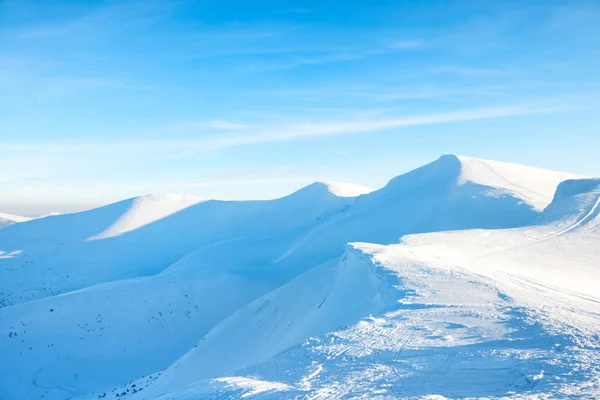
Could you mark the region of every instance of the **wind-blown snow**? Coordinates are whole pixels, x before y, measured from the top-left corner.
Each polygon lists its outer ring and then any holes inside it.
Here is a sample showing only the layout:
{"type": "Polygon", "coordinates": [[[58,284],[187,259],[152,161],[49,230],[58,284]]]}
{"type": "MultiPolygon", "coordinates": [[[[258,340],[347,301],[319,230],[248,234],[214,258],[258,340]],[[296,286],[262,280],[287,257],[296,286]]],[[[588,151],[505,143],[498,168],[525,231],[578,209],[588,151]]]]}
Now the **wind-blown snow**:
{"type": "Polygon", "coordinates": [[[448,154],[429,164],[391,180],[384,188],[375,191],[344,184],[317,182],[279,200],[230,202],[171,196],[143,196],[85,212],[51,217],[15,224],[0,231],[0,354],[11,362],[0,363],[0,399],[130,398],[134,399],[283,398],[592,398],[600,395],[600,308],[596,285],[600,271],[600,181],[591,179],[568,180],[569,174],[448,154]]]}

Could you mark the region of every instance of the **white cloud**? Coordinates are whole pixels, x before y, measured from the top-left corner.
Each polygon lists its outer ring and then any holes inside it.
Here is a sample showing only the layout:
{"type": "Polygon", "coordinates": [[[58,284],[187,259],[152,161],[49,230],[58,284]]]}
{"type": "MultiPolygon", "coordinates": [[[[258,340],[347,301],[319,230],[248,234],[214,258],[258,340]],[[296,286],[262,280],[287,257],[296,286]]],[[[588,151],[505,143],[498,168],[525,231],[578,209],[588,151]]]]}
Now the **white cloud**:
{"type": "Polygon", "coordinates": [[[455,74],[471,76],[480,76],[501,75],[505,73],[502,69],[482,68],[465,67],[455,66],[444,66],[432,70],[433,73],[442,74],[448,73],[449,74],[455,74]]]}
{"type": "MultiPolygon", "coordinates": [[[[150,140],[146,139],[139,139],[124,141],[98,142],[42,142],[0,143],[0,147],[13,153],[13,157],[24,158],[45,155],[67,157],[88,162],[90,157],[102,160],[102,164],[115,163],[120,159],[130,162],[140,158],[155,159],[197,157],[203,155],[207,156],[229,148],[264,143],[283,142],[318,137],[352,135],[384,130],[414,126],[430,125],[504,117],[558,112],[573,108],[561,107],[537,107],[524,105],[493,108],[468,109],[442,113],[410,116],[387,119],[371,119],[298,122],[278,125],[250,126],[214,120],[211,124],[217,129],[234,130],[244,127],[244,134],[222,134],[191,139],[150,140]]],[[[169,127],[164,131],[172,131],[169,127]]]]}
{"type": "Polygon", "coordinates": [[[227,121],[226,121],[215,120],[210,122],[210,127],[214,129],[225,130],[232,130],[243,129],[247,128],[247,125],[240,124],[227,121]]]}
{"type": "Polygon", "coordinates": [[[389,46],[393,49],[398,50],[407,50],[416,49],[422,47],[423,43],[423,41],[419,39],[415,40],[406,40],[396,41],[389,46]]]}

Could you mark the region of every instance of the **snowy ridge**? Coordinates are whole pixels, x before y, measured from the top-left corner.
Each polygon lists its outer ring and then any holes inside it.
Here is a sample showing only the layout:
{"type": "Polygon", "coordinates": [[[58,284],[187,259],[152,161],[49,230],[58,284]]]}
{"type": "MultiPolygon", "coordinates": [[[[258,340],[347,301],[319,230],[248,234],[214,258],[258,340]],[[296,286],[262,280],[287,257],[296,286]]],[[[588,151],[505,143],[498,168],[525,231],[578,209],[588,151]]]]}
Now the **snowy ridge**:
{"type": "Polygon", "coordinates": [[[291,347],[298,345],[309,337],[318,336],[352,323],[367,315],[381,311],[392,301],[390,284],[368,257],[353,247],[349,247],[337,265],[326,264],[316,267],[237,311],[212,329],[194,348],[165,371],[145,393],[145,397],[182,387],[200,380],[214,378],[232,371],[265,361],[291,347]]]}
{"type": "Polygon", "coordinates": [[[568,180],[561,183],[558,187],[552,203],[546,208],[540,218],[544,223],[557,222],[562,226],[566,226],[563,230],[556,235],[568,232],[577,228],[583,228],[590,229],[597,228],[600,223],[598,217],[600,202],[600,179],[581,179],[577,180],[568,180]]]}
{"type": "Polygon", "coordinates": [[[80,213],[55,216],[14,225],[0,231],[0,351],[6,358],[26,361],[0,364],[0,398],[53,400],[111,398],[180,400],[251,397],[262,398],[414,398],[433,396],[488,398],[542,396],[591,398],[597,394],[599,361],[593,354],[600,318],[596,285],[599,261],[598,222],[599,180],[560,181],[570,174],[459,156],[449,155],[395,178],[376,192],[346,185],[316,182],[285,197],[266,201],[221,201],[175,196],[143,196],[80,213]]]}
{"type": "Polygon", "coordinates": [[[374,189],[365,186],[354,184],[338,182],[329,181],[321,182],[326,185],[329,192],[337,196],[342,197],[354,197],[374,191],[374,189]]]}
{"type": "Polygon", "coordinates": [[[282,198],[274,200],[285,203],[303,204],[307,203],[322,204],[328,204],[351,205],[355,197],[372,192],[373,189],[363,186],[338,182],[322,182],[318,181],[299,189],[291,194],[282,198]]]}
{"type": "Polygon", "coordinates": [[[9,214],[4,213],[0,213],[0,229],[16,223],[28,221],[28,220],[33,219],[32,218],[9,214]]]}
{"type": "MultiPolygon", "coordinates": [[[[222,253],[223,244],[258,240],[278,234],[285,239],[287,230],[292,232],[314,224],[348,208],[355,199],[336,196],[323,184],[312,184],[284,198],[265,201],[202,201],[198,198],[169,195],[149,195],[122,201],[84,212],[54,216],[15,225],[0,231],[0,250],[7,254],[21,254],[6,261],[0,272],[0,306],[12,304],[81,289],[95,284],[127,278],[152,275],[165,269],[196,249],[215,248],[222,255],[245,255],[239,252],[222,253]]],[[[245,254],[246,261],[252,256],[245,254]]],[[[277,246],[286,245],[285,241],[277,246]]]]}
{"type": "Polygon", "coordinates": [[[154,276],[106,283],[69,293],[0,309],[0,346],[4,358],[17,359],[24,356],[36,361],[16,364],[0,363],[0,394],[11,393],[9,399],[55,398],[60,399],[107,389],[166,368],[175,360],[195,345],[199,338],[220,321],[236,310],[267,291],[263,285],[223,272],[207,272],[197,268],[193,264],[175,271],[154,276]]]}
{"type": "Polygon", "coordinates": [[[468,182],[487,185],[509,192],[530,204],[537,210],[541,211],[551,202],[554,193],[559,183],[568,179],[577,179],[582,177],[576,175],[551,171],[533,167],[461,156],[456,156],[461,165],[461,173],[459,179],[460,184],[468,182]]]}
{"type": "Polygon", "coordinates": [[[383,191],[395,190],[394,187],[421,186],[427,183],[434,183],[437,189],[450,188],[456,186],[474,186],[482,189],[488,188],[481,193],[490,197],[511,196],[520,200],[537,212],[541,212],[551,201],[559,183],[568,179],[577,179],[582,177],[576,175],[515,164],[487,160],[450,154],[442,156],[437,160],[422,167],[393,179],[383,191]]]}
{"type": "Polygon", "coordinates": [[[34,218],[29,217],[25,217],[11,214],[1,213],[0,214],[0,219],[3,219],[14,222],[24,222],[32,219],[34,218]]]}
{"type": "MultiPolygon", "coordinates": [[[[185,400],[246,397],[268,399],[369,397],[385,399],[394,398],[541,398],[557,396],[563,398],[593,398],[600,394],[600,358],[592,337],[583,348],[571,331],[551,324],[535,322],[537,310],[525,307],[506,293],[514,293],[505,283],[447,265],[407,259],[392,247],[357,242],[347,256],[379,270],[377,274],[385,283],[387,300],[378,311],[357,313],[354,321],[337,328],[327,327],[328,333],[308,336],[300,343],[263,361],[244,367],[230,365],[229,371],[214,379],[193,368],[205,364],[210,372],[208,359],[219,362],[220,350],[229,351],[228,346],[212,347],[215,342],[205,344],[204,361],[199,353],[195,363],[186,357],[165,372],[144,378],[106,394],[106,398],[185,400]]],[[[248,341],[252,344],[261,328],[249,333],[238,325],[237,336],[222,337],[230,345],[250,334],[248,341]]],[[[243,326],[254,329],[249,319],[243,326]]],[[[266,330],[264,340],[273,339],[266,330]]]]}
{"type": "Polygon", "coordinates": [[[174,213],[203,201],[201,198],[188,196],[181,196],[170,194],[164,195],[148,195],[137,197],[132,200],[131,207],[117,220],[112,225],[102,232],[96,235],[91,236],[88,240],[99,240],[121,235],[127,232],[137,229],[174,213]]]}

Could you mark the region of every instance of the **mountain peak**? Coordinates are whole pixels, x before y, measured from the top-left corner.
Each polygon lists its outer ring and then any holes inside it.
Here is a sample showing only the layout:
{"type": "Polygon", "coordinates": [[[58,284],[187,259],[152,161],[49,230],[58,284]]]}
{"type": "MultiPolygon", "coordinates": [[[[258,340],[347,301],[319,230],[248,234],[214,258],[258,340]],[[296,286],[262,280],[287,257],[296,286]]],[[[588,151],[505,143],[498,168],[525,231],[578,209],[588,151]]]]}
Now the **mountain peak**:
{"type": "Polygon", "coordinates": [[[32,219],[34,219],[33,218],[3,213],[0,213],[0,229],[16,223],[28,221],[32,219]]]}
{"type": "Polygon", "coordinates": [[[522,200],[537,211],[542,211],[552,200],[555,191],[560,182],[569,179],[576,179],[581,177],[572,174],[516,164],[489,160],[452,154],[445,154],[434,161],[410,172],[393,179],[390,183],[400,182],[404,185],[413,185],[434,184],[440,188],[448,184],[460,186],[469,185],[477,185],[488,188],[488,193],[497,195],[506,194],[522,200]]]}
{"type": "Polygon", "coordinates": [[[20,222],[24,222],[33,219],[32,217],[27,217],[16,215],[4,213],[0,213],[0,219],[2,219],[10,221],[15,223],[20,222]]]}

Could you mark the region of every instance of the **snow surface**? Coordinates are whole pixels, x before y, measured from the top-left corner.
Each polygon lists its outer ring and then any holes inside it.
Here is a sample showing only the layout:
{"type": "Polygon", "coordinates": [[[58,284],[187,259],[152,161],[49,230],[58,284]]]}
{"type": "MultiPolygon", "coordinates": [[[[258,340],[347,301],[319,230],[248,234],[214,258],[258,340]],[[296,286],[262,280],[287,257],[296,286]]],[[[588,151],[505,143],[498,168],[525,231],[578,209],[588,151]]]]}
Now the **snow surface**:
{"type": "Polygon", "coordinates": [[[87,239],[90,240],[97,240],[115,237],[134,230],[170,215],[183,209],[203,201],[203,199],[189,196],[167,195],[147,195],[135,198],[132,202],[130,208],[104,231],[87,239]]]}
{"type": "Polygon", "coordinates": [[[600,297],[597,290],[600,274],[600,179],[566,180],[573,175],[510,164],[449,155],[392,180],[383,188],[374,192],[346,185],[315,183],[279,200],[239,202],[210,201],[172,196],[143,196],[89,211],[20,223],[0,231],[0,336],[0,353],[7,362],[0,363],[0,399],[109,399],[328,398],[600,398],[600,297]]]}
{"type": "Polygon", "coordinates": [[[327,181],[322,183],[327,186],[328,191],[333,194],[340,197],[354,197],[374,191],[374,189],[365,186],[354,184],[339,182],[327,181]]]}
{"type": "Polygon", "coordinates": [[[551,202],[554,191],[559,183],[568,179],[575,179],[584,177],[571,174],[563,173],[558,174],[555,172],[537,168],[502,162],[479,159],[470,157],[458,156],[462,166],[459,182],[463,183],[472,183],[489,185],[501,190],[509,192],[529,203],[537,210],[541,211],[551,202]]]}
{"type": "Polygon", "coordinates": [[[4,213],[0,213],[0,229],[6,227],[15,223],[28,221],[29,220],[33,218],[4,213]]]}

